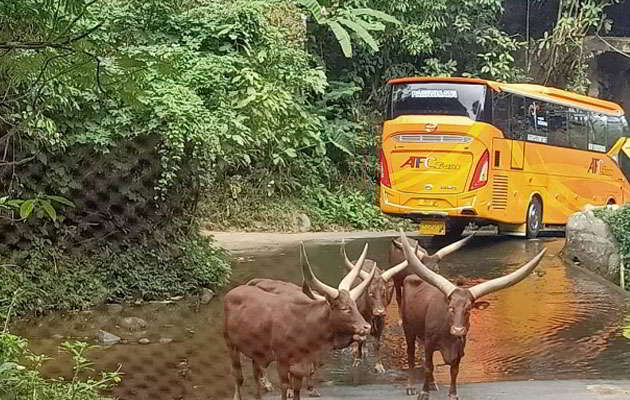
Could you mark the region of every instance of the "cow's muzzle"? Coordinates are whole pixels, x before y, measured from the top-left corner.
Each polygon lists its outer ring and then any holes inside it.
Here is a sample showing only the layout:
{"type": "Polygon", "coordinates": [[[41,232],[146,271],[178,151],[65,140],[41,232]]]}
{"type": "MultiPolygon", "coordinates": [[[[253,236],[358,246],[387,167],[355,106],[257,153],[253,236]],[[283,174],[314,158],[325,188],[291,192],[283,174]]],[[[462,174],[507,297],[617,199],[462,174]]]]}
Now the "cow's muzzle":
{"type": "Polygon", "coordinates": [[[467,332],[467,330],[465,327],[461,327],[451,326],[451,327],[450,331],[451,335],[459,337],[465,336],[467,332]]]}
{"type": "Polygon", "coordinates": [[[377,308],[379,309],[374,309],[372,314],[373,314],[374,317],[383,317],[387,314],[386,313],[384,308],[377,308]]]}
{"type": "Polygon", "coordinates": [[[359,329],[357,331],[353,336],[353,340],[360,342],[362,342],[366,340],[369,333],[371,329],[371,325],[369,324],[365,324],[359,329]]]}

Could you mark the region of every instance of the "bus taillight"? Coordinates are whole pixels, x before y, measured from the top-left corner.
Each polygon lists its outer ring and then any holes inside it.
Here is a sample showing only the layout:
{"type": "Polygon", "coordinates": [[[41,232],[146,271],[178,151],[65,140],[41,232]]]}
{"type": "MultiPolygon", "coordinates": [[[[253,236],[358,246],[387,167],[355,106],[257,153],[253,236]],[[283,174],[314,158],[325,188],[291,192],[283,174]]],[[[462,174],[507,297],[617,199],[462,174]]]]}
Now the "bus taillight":
{"type": "Polygon", "coordinates": [[[380,153],[380,180],[381,184],[391,188],[391,184],[387,162],[387,161],[383,152],[382,150],[380,153]]]}
{"type": "Polygon", "coordinates": [[[487,149],[483,154],[476,167],[470,187],[470,190],[478,189],[482,187],[486,184],[488,180],[489,158],[489,153],[487,149]]]}

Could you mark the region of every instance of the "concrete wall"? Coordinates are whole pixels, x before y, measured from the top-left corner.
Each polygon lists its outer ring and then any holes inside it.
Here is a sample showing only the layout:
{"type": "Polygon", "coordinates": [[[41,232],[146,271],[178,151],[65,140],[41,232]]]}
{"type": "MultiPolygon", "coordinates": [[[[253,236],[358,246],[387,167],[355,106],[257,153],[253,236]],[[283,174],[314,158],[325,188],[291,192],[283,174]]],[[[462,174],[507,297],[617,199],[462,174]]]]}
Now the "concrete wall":
{"type": "Polygon", "coordinates": [[[591,86],[588,93],[591,96],[610,100],[620,104],[624,107],[626,114],[630,116],[630,38],[624,38],[606,37],[602,40],[596,37],[589,37],[585,40],[584,47],[589,57],[591,86]]]}

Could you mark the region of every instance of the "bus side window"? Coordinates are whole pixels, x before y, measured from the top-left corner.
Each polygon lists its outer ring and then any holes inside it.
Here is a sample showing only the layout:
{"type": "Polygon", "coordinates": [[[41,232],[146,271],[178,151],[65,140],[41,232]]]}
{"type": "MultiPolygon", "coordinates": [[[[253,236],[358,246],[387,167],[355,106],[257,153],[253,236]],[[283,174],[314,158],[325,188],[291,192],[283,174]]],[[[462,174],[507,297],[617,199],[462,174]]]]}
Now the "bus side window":
{"type": "Polygon", "coordinates": [[[587,121],[588,116],[587,112],[573,108],[568,108],[568,123],[570,146],[577,149],[588,150],[587,121]]]}
{"type": "Polygon", "coordinates": [[[590,151],[606,152],[607,140],[608,122],[607,115],[593,112],[589,112],[589,125],[588,123],[589,141],[588,147],[590,151]]]}
{"type": "Polygon", "coordinates": [[[506,138],[511,138],[510,125],[510,113],[511,99],[512,95],[510,93],[500,92],[492,92],[492,123],[497,129],[501,130],[506,138]]]}
{"type": "Polygon", "coordinates": [[[511,96],[510,119],[510,139],[521,140],[525,140],[530,122],[527,112],[527,109],[524,98],[516,95],[511,96]]]}
{"type": "Polygon", "coordinates": [[[525,115],[524,120],[526,121],[525,126],[524,139],[531,142],[542,143],[548,143],[548,131],[549,125],[546,116],[548,103],[536,100],[525,98],[524,101],[524,105],[523,109],[526,115],[525,115]]]}
{"type": "Polygon", "coordinates": [[[570,143],[568,127],[568,116],[567,107],[551,103],[545,103],[544,117],[547,124],[546,129],[549,144],[564,147],[571,147],[570,143]]]}
{"type": "Polygon", "coordinates": [[[608,151],[615,145],[619,138],[627,135],[626,128],[627,130],[627,124],[625,124],[625,117],[608,116],[607,135],[607,142],[606,151],[608,151]]]}

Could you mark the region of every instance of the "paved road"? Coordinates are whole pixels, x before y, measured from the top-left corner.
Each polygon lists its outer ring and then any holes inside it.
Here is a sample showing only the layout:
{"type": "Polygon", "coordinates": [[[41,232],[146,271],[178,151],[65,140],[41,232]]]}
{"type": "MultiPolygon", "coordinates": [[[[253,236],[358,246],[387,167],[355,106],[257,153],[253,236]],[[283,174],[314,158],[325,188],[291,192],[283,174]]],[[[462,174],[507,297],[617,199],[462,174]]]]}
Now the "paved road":
{"type": "MultiPolygon", "coordinates": [[[[620,381],[610,381],[600,380],[594,381],[582,380],[570,381],[535,381],[465,384],[459,386],[459,400],[591,400],[630,400],[630,380],[620,381]]],[[[334,386],[321,388],[322,400],[342,399],[347,400],[379,399],[388,400],[413,400],[417,398],[404,395],[404,387],[399,385],[366,385],[364,386],[334,386]]],[[[447,400],[448,387],[440,387],[440,392],[432,392],[431,400],[447,400]]],[[[274,399],[277,396],[269,396],[274,399]]]]}
{"type": "MultiPolygon", "coordinates": [[[[202,230],[202,235],[213,237],[219,245],[234,254],[249,253],[254,253],[259,254],[276,251],[285,247],[296,245],[301,241],[305,241],[316,240],[324,244],[327,242],[338,242],[344,239],[370,239],[390,237],[398,237],[400,232],[392,230],[379,232],[369,231],[335,232],[280,233],[272,232],[221,232],[202,230]]],[[[475,235],[480,236],[494,235],[494,232],[479,231],[475,235]]],[[[407,232],[407,236],[417,237],[417,232],[407,232]]]]}

